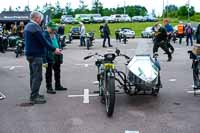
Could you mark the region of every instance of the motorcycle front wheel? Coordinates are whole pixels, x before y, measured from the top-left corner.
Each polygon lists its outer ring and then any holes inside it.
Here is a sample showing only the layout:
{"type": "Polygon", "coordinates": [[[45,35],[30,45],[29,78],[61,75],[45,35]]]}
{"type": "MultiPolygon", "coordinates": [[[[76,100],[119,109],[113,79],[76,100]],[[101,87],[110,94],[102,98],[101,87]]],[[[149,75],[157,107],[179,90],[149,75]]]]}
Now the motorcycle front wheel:
{"type": "Polygon", "coordinates": [[[108,77],[106,83],[105,92],[104,90],[105,101],[107,116],[110,117],[113,115],[115,102],[115,78],[113,77],[108,77]]]}

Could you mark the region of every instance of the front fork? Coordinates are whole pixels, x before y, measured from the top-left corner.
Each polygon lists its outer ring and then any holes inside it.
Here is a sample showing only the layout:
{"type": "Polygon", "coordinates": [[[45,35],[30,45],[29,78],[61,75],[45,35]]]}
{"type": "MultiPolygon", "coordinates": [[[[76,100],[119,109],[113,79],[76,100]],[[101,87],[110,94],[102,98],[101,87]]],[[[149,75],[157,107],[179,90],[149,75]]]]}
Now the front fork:
{"type": "Polygon", "coordinates": [[[115,77],[115,75],[114,70],[110,69],[106,70],[101,69],[101,67],[99,67],[98,70],[97,79],[99,83],[98,85],[99,89],[99,96],[104,96],[104,91],[106,88],[106,82],[109,76],[110,77],[115,77]]]}

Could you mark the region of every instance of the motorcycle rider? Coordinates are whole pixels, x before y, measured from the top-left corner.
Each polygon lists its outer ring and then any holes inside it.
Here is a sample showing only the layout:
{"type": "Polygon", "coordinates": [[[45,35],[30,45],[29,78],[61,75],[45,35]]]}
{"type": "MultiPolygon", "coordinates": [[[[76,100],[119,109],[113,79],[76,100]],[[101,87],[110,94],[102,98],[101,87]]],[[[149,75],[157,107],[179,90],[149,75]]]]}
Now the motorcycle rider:
{"type": "Polygon", "coordinates": [[[169,51],[168,47],[167,46],[167,32],[164,27],[160,26],[162,25],[158,23],[156,23],[154,27],[155,34],[154,43],[153,50],[153,54],[157,53],[158,52],[158,48],[160,47],[165,51],[168,56],[168,60],[166,61],[170,61],[172,60],[172,56],[170,52],[169,51]]]}
{"type": "Polygon", "coordinates": [[[174,31],[172,26],[169,24],[169,20],[168,19],[164,19],[164,26],[167,32],[167,45],[168,47],[171,51],[172,54],[174,52],[174,48],[171,44],[170,41],[172,37],[173,33],[173,31],[174,31]]]}

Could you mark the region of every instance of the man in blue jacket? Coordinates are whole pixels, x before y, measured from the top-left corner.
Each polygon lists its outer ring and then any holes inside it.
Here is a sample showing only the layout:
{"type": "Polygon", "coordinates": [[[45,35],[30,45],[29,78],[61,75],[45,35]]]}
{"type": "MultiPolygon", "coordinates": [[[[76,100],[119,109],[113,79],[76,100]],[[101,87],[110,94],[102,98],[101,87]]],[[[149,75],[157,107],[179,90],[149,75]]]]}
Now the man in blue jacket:
{"type": "Polygon", "coordinates": [[[169,24],[169,20],[168,19],[164,19],[164,26],[167,32],[167,45],[168,47],[171,51],[172,54],[174,52],[174,48],[171,44],[170,41],[172,37],[173,31],[174,33],[173,27],[169,24]]]}
{"type": "Polygon", "coordinates": [[[45,48],[48,48],[55,52],[54,53],[59,55],[61,53],[60,49],[54,47],[45,40],[42,33],[43,32],[41,27],[40,26],[43,16],[40,12],[34,11],[30,13],[30,21],[25,27],[24,31],[25,47],[25,54],[29,63],[30,75],[30,86],[31,90],[30,101],[34,104],[41,104],[46,103],[44,96],[39,94],[39,90],[41,85],[42,79],[42,71],[43,57],[45,54],[45,48]]]}

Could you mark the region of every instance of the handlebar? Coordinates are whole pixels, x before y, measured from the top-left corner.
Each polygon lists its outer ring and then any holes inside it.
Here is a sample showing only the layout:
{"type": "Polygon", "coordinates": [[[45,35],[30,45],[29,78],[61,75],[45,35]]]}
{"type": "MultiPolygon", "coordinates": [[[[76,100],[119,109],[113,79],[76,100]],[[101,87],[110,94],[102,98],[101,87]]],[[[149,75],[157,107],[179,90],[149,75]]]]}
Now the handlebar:
{"type": "MultiPolygon", "coordinates": [[[[105,57],[104,56],[97,53],[96,53],[92,55],[89,55],[83,58],[85,60],[86,60],[96,55],[101,57],[105,57]]],[[[116,57],[119,56],[117,57],[121,56],[125,57],[125,59],[129,60],[130,58],[130,57],[124,54],[118,54],[120,55],[116,55],[116,57]]]]}
{"type": "Polygon", "coordinates": [[[97,53],[95,53],[95,54],[84,57],[84,60],[86,60],[96,55],[101,57],[105,57],[97,53]]]}

